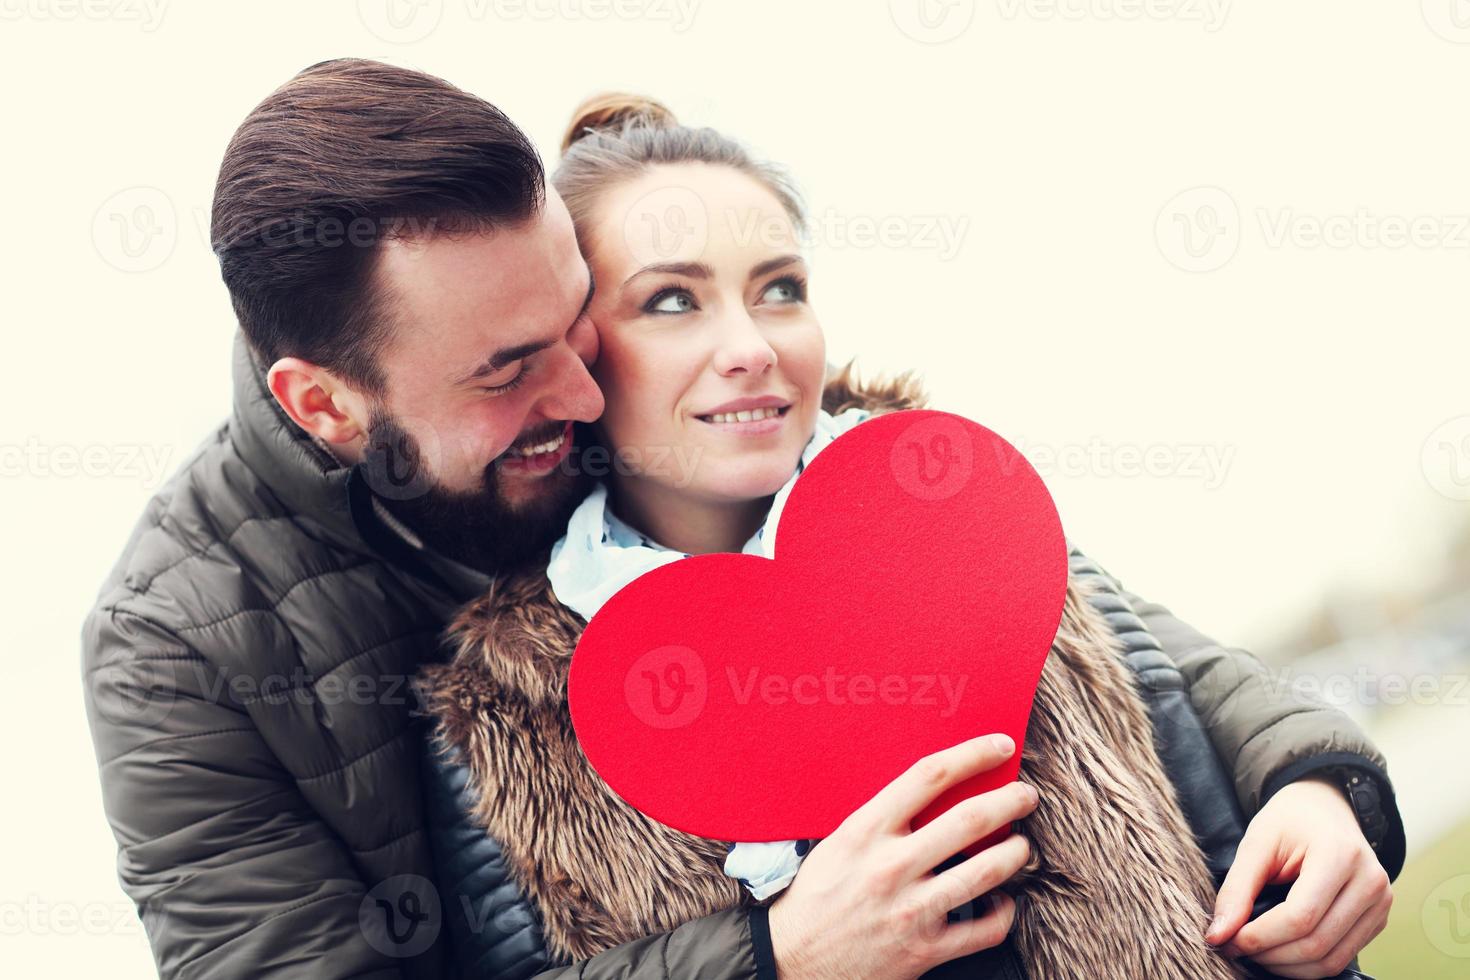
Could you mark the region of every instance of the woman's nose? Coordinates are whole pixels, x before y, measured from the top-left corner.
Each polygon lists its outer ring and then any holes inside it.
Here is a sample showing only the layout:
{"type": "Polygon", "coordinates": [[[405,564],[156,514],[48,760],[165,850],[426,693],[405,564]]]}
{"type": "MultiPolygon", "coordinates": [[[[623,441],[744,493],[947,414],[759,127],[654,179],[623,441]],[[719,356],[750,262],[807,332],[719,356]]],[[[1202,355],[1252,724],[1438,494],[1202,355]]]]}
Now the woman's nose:
{"type": "Polygon", "coordinates": [[[777,354],[751,319],[742,311],[722,326],[719,345],[714,358],[714,367],[720,375],[747,374],[757,376],[763,373],[777,363],[777,354]]]}

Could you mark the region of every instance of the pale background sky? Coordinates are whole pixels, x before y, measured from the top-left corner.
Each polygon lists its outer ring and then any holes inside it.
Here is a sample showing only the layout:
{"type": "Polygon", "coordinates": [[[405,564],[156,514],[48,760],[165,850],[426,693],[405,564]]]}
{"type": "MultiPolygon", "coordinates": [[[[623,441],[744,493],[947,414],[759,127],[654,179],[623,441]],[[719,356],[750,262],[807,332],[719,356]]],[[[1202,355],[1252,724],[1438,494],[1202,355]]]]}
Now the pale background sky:
{"type": "Polygon", "coordinates": [[[812,295],[836,360],[856,355],[867,369],[920,369],[941,406],[971,416],[1021,446],[1047,479],[1069,535],[1136,590],[1225,641],[1269,648],[1326,593],[1348,587],[1397,590],[1430,579],[1470,496],[1467,279],[1470,269],[1469,127],[1470,9],[1458,1],[1231,3],[1220,0],[903,0],[801,5],[763,0],[341,0],[331,4],[0,0],[8,234],[1,236],[10,377],[0,390],[5,582],[12,705],[0,722],[9,750],[0,899],[0,953],[18,976],[73,963],[124,977],[152,975],[145,942],[115,881],[113,843],[102,816],[78,678],[79,622],[147,497],[227,411],[231,314],[206,237],[211,193],[224,144],[249,109],[302,66],[339,55],[377,57],[436,73],[498,104],[541,145],[551,163],[572,106],[594,91],[623,87],[662,98],[687,122],[718,126],[790,168],[809,199],[815,230],[812,295]],[[1154,474],[1119,471],[1156,446],[1154,474]]]}

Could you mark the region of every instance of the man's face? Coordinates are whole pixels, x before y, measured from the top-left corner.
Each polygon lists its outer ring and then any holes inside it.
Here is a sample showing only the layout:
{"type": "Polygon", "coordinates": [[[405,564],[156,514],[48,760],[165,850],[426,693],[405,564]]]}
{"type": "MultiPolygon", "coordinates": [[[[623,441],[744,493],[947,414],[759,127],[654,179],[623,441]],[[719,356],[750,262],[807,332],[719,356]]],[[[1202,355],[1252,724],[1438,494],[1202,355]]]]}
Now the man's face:
{"type": "Polygon", "coordinates": [[[499,566],[550,543],[564,528],[565,519],[587,488],[576,467],[561,465],[573,447],[573,421],[592,422],[603,412],[603,397],[586,369],[599,352],[596,332],[585,314],[592,287],[589,269],[579,252],[569,216],[559,197],[548,187],[545,208],[521,225],[483,233],[441,235],[386,244],[377,272],[393,327],[393,340],[380,359],[387,395],[373,400],[367,450],[375,491],[434,547],[478,567],[499,566]]]}

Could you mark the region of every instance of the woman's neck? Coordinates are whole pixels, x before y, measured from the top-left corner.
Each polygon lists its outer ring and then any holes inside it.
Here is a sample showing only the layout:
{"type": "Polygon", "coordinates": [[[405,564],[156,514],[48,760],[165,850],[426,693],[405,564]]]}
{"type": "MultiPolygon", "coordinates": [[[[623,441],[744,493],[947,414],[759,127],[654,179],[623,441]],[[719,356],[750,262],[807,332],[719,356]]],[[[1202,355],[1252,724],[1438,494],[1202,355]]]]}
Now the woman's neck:
{"type": "Polygon", "coordinates": [[[621,519],[659,544],[688,554],[739,553],[749,539],[766,520],[772,500],[771,496],[745,501],[718,501],[701,498],[637,477],[612,476],[609,483],[610,507],[621,519]]]}

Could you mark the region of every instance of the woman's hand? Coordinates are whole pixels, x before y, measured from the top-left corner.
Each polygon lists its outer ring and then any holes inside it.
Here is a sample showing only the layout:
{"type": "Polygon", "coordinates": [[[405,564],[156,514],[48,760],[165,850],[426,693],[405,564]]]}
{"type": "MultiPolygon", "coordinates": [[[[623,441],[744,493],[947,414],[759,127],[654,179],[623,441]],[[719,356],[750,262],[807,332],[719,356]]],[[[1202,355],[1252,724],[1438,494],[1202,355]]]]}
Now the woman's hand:
{"type": "Polygon", "coordinates": [[[1274,794],[1250,822],[1234,862],[1218,894],[1215,919],[1204,937],[1231,956],[1247,956],[1273,973],[1287,978],[1318,978],[1338,975],[1359,951],[1384,928],[1393,899],[1389,878],[1362,833],[1343,792],[1330,782],[1307,778],[1286,786],[1274,794]],[[1266,883],[1282,883],[1294,881],[1284,902],[1247,923],[1254,900],[1266,883]]]}
{"type": "Polygon", "coordinates": [[[936,876],[932,870],[973,843],[1031,812],[1038,803],[1035,789],[1017,782],[963,801],[919,829],[910,831],[910,820],[949,787],[1002,763],[1016,751],[1012,738],[989,734],[922,758],[850,816],[808,855],[793,882],[770,908],[769,923],[777,967],[782,980],[909,980],[944,962],[1000,944],[1014,919],[1014,900],[997,890],[986,913],[973,920],[947,924],[946,912],[992,890],[1013,876],[1029,859],[1028,841],[1015,834],[936,876]]]}

